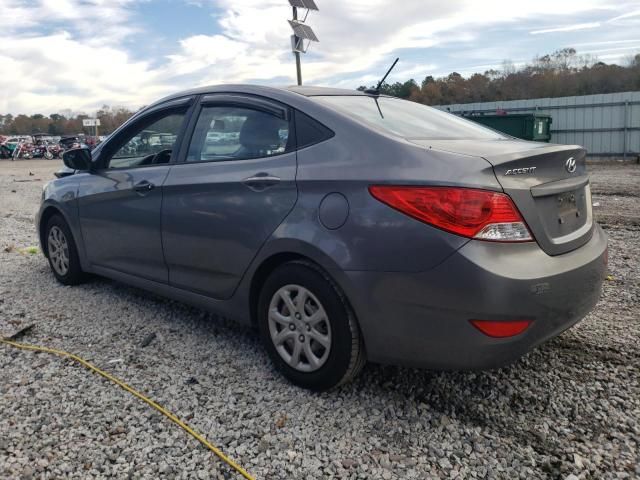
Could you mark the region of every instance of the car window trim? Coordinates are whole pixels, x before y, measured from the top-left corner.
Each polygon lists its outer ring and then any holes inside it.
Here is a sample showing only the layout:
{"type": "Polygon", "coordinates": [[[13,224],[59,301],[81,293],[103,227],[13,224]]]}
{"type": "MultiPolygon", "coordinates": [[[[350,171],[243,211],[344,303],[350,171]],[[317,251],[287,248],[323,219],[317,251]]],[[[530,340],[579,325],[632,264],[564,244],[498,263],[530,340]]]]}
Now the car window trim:
{"type": "MultiPolygon", "coordinates": [[[[190,121],[195,105],[197,105],[195,95],[174,100],[168,101],[150,108],[139,115],[132,118],[132,121],[127,123],[121,131],[117,131],[115,136],[111,138],[109,143],[114,142],[126,135],[129,132],[136,129],[138,125],[150,117],[157,115],[163,112],[172,110],[179,111],[182,107],[187,107],[184,113],[184,118],[173,149],[170,161],[165,164],[159,164],[143,165],[124,167],[100,167],[95,171],[118,171],[138,169],[161,166],[163,165],[168,166],[178,163],[182,152],[182,146],[190,121]],[[173,151],[179,153],[174,156],[173,151]]],[[[101,157],[107,154],[109,163],[115,153],[108,150],[103,155],[104,147],[100,152],[101,157]]],[[[100,157],[100,163],[104,162],[100,157]]]]}
{"type": "Polygon", "coordinates": [[[211,163],[217,163],[240,162],[248,160],[267,159],[297,152],[297,146],[294,116],[292,112],[292,107],[266,98],[252,95],[234,94],[219,93],[202,95],[196,102],[190,113],[191,117],[181,147],[180,157],[176,164],[181,165],[187,165],[211,163]],[[212,106],[234,106],[242,108],[247,108],[271,114],[275,111],[281,111],[283,116],[275,115],[276,117],[287,121],[289,125],[289,136],[293,135],[291,149],[277,154],[264,157],[252,157],[224,160],[211,160],[187,161],[187,154],[193,138],[197,124],[203,109],[212,106]],[[259,107],[265,107],[270,105],[269,111],[259,107]],[[259,105],[258,109],[254,106],[259,105]]]}
{"type": "Polygon", "coordinates": [[[211,106],[215,105],[237,107],[246,107],[269,114],[286,121],[290,121],[289,109],[290,108],[264,98],[240,95],[220,94],[210,94],[203,96],[200,102],[201,106],[211,106]]]}
{"type": "Polygon", "coordinates": [[[193,95],[177,98],[151,106],[135,114],[126,121],[113,132],[109,135],[107,140],[96,147],[98,151],[97,153],[101,154],[102,150],[110,144],[114,139],[119,137],[124,131],[128,130],[130,126],[146,116],[154,113],[162,109],[169,108],[175,108],[193,103],[196,100],[197,96],[193,95]]]}

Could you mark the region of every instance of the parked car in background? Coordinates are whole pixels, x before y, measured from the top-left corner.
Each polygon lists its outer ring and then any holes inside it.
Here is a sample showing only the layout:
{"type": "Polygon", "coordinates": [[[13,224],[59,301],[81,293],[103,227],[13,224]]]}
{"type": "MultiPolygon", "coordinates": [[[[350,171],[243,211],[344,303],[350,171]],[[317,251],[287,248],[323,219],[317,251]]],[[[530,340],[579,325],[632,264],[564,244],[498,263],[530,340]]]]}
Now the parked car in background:
{"type": "Polygon", "coordinates": [[[11,149],[7,146],[5,144],[7,137],[0,135],[0,159],[6,159],[11,157],[11,153],[12,153],[11,149]]]}
{"type": "Polygon", "coordinates": [[[74,148],[80,148],[84,145],[79,137],[75,135],[70,136],[64,136],[59,140],[59,144],[64,150],[68,150],[74,148]]]}
{"type": "Polygon", "coordinates": [[[593,219],[590,188],[583,147],[521,141],[428,106],[373,93],[311,87],[274,88],[253,86],[219,86],[186,91],[164,99],[137,113],[95,150],[77,149],[64,153],[66,174],[46,185],[37,219],[40,242],[55,277],[66,286],[81,282],[84,273],[94,273],[181,300],[257,326],[266,349],[277,368],[295,384],[315,390],[330,389],[355,377],[366,361],[442,369],[475,369],[502,366],[580,321],[597,303],[607,264],[607,237],[593,219]],[[150,140],[164,136],[172,142],[150,140]]]}

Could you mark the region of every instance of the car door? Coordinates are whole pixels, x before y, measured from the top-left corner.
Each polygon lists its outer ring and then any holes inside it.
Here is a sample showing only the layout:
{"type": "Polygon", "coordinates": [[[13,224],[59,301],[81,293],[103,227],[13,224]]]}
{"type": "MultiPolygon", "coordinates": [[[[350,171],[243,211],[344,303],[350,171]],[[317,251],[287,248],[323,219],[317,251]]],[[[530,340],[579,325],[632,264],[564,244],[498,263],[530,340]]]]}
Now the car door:
{"type": "Polygon", "coordinates": [[[202,99],[197,119],[194,123],[185,161],[174,166],[165,181],[162,214],[162,233],[165,258],[169,271],[169,281],[171,285],[221,299],[230,298],[255,254],[292,209],[297,199],[295,137],[288,108],[275,102],[237,95],[211,95],[202,99]]]}
{"type": "Polygon", "coordinates": [[[119,132],[104,145],[95,161],[95,170],[82,178],[79,187],[79,215],[82,234],[89,260],[93,267],[105,268],[159,282],[168,283],[168,272],[163,258],[161,231],[162,186],[175,160],[185,128],[190,99],[181,99],[155,108],[136,119],[119,132]]]}

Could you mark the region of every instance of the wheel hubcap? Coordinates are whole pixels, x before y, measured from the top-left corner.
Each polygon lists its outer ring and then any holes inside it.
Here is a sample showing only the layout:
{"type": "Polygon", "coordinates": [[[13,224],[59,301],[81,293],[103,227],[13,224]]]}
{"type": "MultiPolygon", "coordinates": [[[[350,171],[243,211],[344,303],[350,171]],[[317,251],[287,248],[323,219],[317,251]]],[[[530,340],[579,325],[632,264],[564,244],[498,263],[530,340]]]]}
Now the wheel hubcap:
{"type": "Polygon", "coordinates": [[[327,314],[319,300],[307,289],[298,285],[285,285],[274,294],[270,303],[268,321],[271,339],[280,357],[291,367],[302,372],[312,372],[322,367],[329,356],[332,338],[330,325],[327,314]],[[305,332],[304,336],[298,332],[305,332]]]}
{"type": "Polygon", "coordinates": [[[62,230],[57,226],[53,226],[49,232],[47,245],[49,257],[51,261],[52,266],[57,273],[62,276],[66,275],[69,269],[69,249],[66,237],[62,230]]]}

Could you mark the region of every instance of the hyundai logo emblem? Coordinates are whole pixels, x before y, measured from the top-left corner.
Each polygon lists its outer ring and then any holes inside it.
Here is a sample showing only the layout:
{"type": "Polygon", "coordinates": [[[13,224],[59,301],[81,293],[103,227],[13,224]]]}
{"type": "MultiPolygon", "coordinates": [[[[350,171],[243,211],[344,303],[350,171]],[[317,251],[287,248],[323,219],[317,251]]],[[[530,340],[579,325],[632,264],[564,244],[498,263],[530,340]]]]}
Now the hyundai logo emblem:
{"type": "Polygon", "coordinates": [[[577,165],[575,158],[571,157],[566,160],[565,165],[566,170],[570,173],[574,173],[576,171],[577,165]]]}

